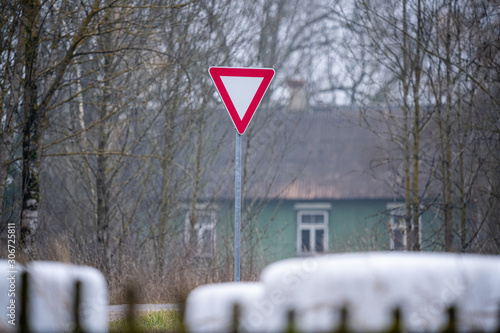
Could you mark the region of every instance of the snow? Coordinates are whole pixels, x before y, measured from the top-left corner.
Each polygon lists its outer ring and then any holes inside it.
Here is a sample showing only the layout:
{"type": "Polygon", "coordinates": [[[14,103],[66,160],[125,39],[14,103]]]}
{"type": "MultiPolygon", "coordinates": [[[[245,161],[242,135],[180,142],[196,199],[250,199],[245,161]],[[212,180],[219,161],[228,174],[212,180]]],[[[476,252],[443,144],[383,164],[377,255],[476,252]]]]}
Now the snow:
{"type": "Polygon", "coordinates": [[[339,326],[340,310],[345,305],[348,310],[348,327],[356,332],[387,330],[392,323],[392,312],[395,307],[400,306],[404,328],[410,331],[439,331],[447,322],[446,309],[455,304],[458,309],[458,326],[461,331],[481,330],[491,331],[497,327],[497,315],[500,304],[500,257],[443,253],[372,252],[366,253],[336,254],[313,257],[288,259],[274,263],[265,268],[260,277],[260,283],[231,283],[200,286],[190,294],[186,308],[186,322],[193,331],[227,331],[232,317],[232,305],[236,302],[241,303],[244,311],[241,320],[247,332],[271,332],[282,331],[286,328],[288,311],[293,308],[296,313],[296,325],[300,332],[328,331],[339,326]]]}
{"type": "MultiPolygon", "coordinates": [[[[100,332],[107,331],[107,306],[108,302],[106,282],[102,274],[94,268],[53,262],[30,262],[26,268],[17,263],[16,286],[16,323],[19,318],[20,312],[20,294],[21,274],[25,269],[30,273],[28,315],[30,327],[33,332],[43,332],[68,331],[72,330],[74,319],[73,311],[75,299],[75,284],[77,280],[81,281],[81,294],[80,317],[82,328],[87,332],[100,332]]],[[[0,269],[6,276],[0,280],[0,306],[7,306],[10,300],[7,295],[9,286],[6,277],[9,277],[7,261],[0,261],[0,269]]],[[[0,329],[13,329],[7,322],[3,315],[0,320],[0,329]]]]}
{"type": "Polygon", "coordinates": [[[185,323],[189,332],[215,332],[219,333],[232,331],[234,304],[240,305],[240,332],[253,331],[252,323],[254,319],[252,310],[255,303],[263,298],[263,287],[260,283],[244,282],[235,283],[230,282],[226,283],[211,284],[198,287],[191,292],[186,302],[185,323]]]}
{"type": "Polygon", "coordinates": [[[392,322],[392,311],[397,305],[401,307],[405,329],[413,331],[438,331],[447,322],[446,309],[453,304],[458,307],[459,328],[468,331],[474,329],[491,330],[495,327],[497,307],[500,303],[500,257],[435,253],[390,253],[366,253],[342,254],[287,260],[270,265],[262,273],[261,280],[265,287],[264,300],[269,300],[272,305],[267,312],[267,323],[264,329],[268,331],[282,330],[285,326],[288,308],[296,309],[296,323],[300,331],[309,332],[330,330],[339,325],[340,309],[346,305],[349,312],[348,326],[355,331],[376,331],[388,329],[392,322]],[[273,292],[276,298],[279,302],[272,302],[273,292]]]}

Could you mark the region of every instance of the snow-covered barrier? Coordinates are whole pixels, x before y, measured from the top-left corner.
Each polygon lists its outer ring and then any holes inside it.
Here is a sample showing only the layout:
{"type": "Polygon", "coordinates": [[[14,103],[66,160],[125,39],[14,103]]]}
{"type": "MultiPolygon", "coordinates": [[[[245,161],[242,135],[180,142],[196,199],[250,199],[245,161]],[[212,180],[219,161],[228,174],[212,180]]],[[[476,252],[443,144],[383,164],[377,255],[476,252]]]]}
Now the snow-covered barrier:
{"type": "Polygon", "coordinates": [[[287,314],[290,309],[295,309],[295,322],[299,330],[303,332],[329,331],[338,326],[340,322],[340,309],[344,306],[348,308],[349,317],[347,322],[348,328],[357,331],[377,331],[389,329],[393,320],[392,314],[394,307],[400,307],[404,328],[410,331],[439,331],[447,322],[446,311],[449,306],[456,305],[458,311],[457,316],[459,329],[466,331],[476,330],[489,331],[496,329],[498,308],[500,304],[500,256],[485,256],[438,253],[373,253],[342,254],[284,260],[270,265],[261,273],[261,282],[264,286],[263,297],[253,311],[260,311],[249,316],[262,318],[252,329],[258,332],[272,332],[283,331],[287,324],[287,314]]]}
{"type": "MultiPolygon", "coordinates": [[[[19,274],[12,270],[7,260],[0,260],[0,307],[1,311],[0,320],[0,332],[16,331],[17,326],[13,326],[16,322],[16,318],[19,314],[19,304],[16,291],[17,291],[20,285],[15,282],[20,281],[19,274]]],[[[16,268],[13,265],[12,268],[16,268]]]]}
{"type": "Polygon", "coordinates": [[[196,288],[190,293],[186,303],[185,316],[184,320],[188,331],[192,333],[201,332],[215,332],[220,333],[232,331],[234,320],[234,305],[238,304],[240,313],[239,320],[239,330],[243,332],[254,331],[252,314],[254,305],[263,298],[263,286],[259,283],[243,282],[238,283],[224,283],[205,285],[196,288]]]}
{"type": "Polygon", "coordinates": [[[17,273],[11,273],[6,261],[0,261],[0,271],[2,275],[0,283],[0,305],[5,310],[14,301],[15,307],[14,314],[16,326],[8,322],[13,318],[3,315],[0,320],[0,331],[17,330],[19,325],[21,286],[21,273],[26,270],[28,274],[28,321],[30,328],[33,332],[65,332],[70,331],[74,328],[75,318],[75,312],[76,281],[81,281],[79,313],[80,324],[85,332],[104,332],[108,330],[107,317],[107,307],[108,303],[106,282],[102,273],[91,267],[51,262],[33,262],[24,267],[19,264],[16,265],[17,273]],[[11,282],[15,282],[15,298],[8,295],[13,286],[11,282]]]}

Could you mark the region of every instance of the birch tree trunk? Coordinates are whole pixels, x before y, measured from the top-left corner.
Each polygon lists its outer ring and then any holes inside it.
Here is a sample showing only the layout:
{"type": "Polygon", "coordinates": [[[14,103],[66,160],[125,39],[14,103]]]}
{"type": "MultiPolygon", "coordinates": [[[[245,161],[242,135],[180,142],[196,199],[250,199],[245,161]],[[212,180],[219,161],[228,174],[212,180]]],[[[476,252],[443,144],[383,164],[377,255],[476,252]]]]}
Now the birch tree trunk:
{"type": "Polygon", "coordinates": [[[40,93],[39,84],[42,80],[39,76],[37,69],[39,65],[38,60],[41,42],[40,33],[43,29],[40,16],[42,5],[39,0],[25,0],[21,1],[22,9],[22,24],[25,32],[24,55],[23,115],[22,137],[22,205],[20,221],[21,228],[20,235],[20,251],[30,258],[35,258],[35,247],[36,233],[40,223],[39,205],[40,201],[40,184],[39,180],[41,157],[41,141],[44,121],[52,99],[60,86],[67,69],[70,65],[77,48],[87,37],[87,30],[93,18],[99,11],[100,0],[95,1],[69,42],[61,57],[52,67],[44,68],[46,72],[50,72],[52,76],[44,81],[43,93],[40,93]]]}
{"type": "Polygon", "coordinates": [[[420,113],[420,86],[422,71],[422,56],[421,46],[423,42],[422,37],[423,26],[422,9],[422,5],[421,0],[418,0],[417,5],[417,33],[416,40],[417,42],[415,58],[413,59],[414,73],[413,96],[414,107],[413,126],[413,152],[412,150],[413,157],[412,202],[412,225],[413,251],[420,251],[420,208],[419,185],[420,149],[421,116],[420,113]]]}
{"type": "Polygon", "coordinates": [[[401,78],[403,91],[403,101],[402,105],[403,115],[403,137],[402,137],[404,156],[404,180],[405,216],[406,238],[406,250],[409,251],[413,243],[411,213],[411,165],[410,145],[409,138],[410,134],[409,129],[409,122],[410,122],[408,101],[409,95],[409,76],[411,72],[409,65],[408,34],[407,2],[407,0],[403,0],[403,42],[402,46],[403,60],[403,69],[401,74],[401,78]]]}
{"type": "Polygon", "coordinates": [[[447,31],[445,42],[446,88],[445,86],[446,96],[444,146],[445,150],[443,151],[444,155],[444,180],[444,203],[445,249],[447,251],[454,251],[454,240],[453,229],[454,223],[453,219],[452,186],[452,170],[451,166],[452,162],[451,149],[451,118],[450,120],[452,97],[452,90],[453,83],[451,77],[451,18],[452,12],[451,1],[448,1],[447,6],[446,33],[447,31]]]}
{"type": "Polygon", "coordinates": [[[6,53],[1,86],[0,105],[0,196],[0,218],[3,219],[7,213],[4,198],[7,182],[9,167],[12,161],[15,149],[13,140],[14,130],[16,124],[15,115],[19,114],[20,97],[22,90],[22,86],[23,68],[24,64],[22,60],[25,46],[26,33],[23,25],[16,11],[20,8],[21,4],[16,2],[12,5],[12,9],[6,9],[6,22],[10,20],[10,26],[4,42],[2,50],[6,53]],[[14,49],[12,42],[17,39],[17,45],[14,49]],[[13,64],[8,62],[12,57],[13,52],[13,64]]]}
{"type": "Polygon", "coordinates": [[[37,59],[39,44],[39,15],[41,7],[39,0],[25,0],[23,3],[23,16],[22,18],[26,33],[25,50],[24,54],[25,60],[25,64],[24,68],[25,74],[23,100],[24,123],[23,130],[22,153],[22,201],[21,224],[20,243],[25,254],[30,258],[34,258],[35,235],[40,223],[39,218],[40,187],[39,182],[40,157],[39,153],[41,133],[41,123],[43,116],[38,104],[37,59]]]}

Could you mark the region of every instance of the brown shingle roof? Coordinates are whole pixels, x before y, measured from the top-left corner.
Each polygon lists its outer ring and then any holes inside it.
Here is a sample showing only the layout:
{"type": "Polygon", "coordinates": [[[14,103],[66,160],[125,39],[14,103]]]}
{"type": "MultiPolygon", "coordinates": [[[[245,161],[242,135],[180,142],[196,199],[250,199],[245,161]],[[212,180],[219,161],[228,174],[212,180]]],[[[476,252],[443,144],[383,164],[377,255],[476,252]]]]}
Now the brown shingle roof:
{"type": "MultiPolygon", "coordinates": [[[[394,195],[382,180],[387,174],[387,170],[370,168],[371,161],[380,157],[388,143],[367,129],[360,126],[359,113],[355,108],[337,108],[305,113],[282,113],[273,131],[268,137],[277,138],[276,142],[259,140],[250,162],[252,168],[257,168],[248,187],[248,195],[274,197],[286,199],[336,199],[389,198],[394,195]],[[269,149],[275,152],[269,155],[269,149]],[[264,189],[269,188],[268,194],[264,189]],[[267,159],[261,158],[268,155],[267,159]]],[[[262,124],[262,120],[252,126],[268,126],[269,122],[262,124]]]]}

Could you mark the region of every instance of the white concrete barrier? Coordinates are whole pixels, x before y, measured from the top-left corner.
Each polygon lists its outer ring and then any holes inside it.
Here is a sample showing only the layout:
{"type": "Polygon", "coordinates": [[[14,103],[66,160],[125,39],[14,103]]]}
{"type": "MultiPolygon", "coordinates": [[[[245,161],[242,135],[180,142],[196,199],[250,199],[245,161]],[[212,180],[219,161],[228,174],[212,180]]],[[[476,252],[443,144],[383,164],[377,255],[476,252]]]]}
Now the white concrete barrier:
{"type": "Polygon", "coordinates": [[[498,308],[500,301],[500,257],[438,253],[372,253],[341,254],[286,260],[272,264],[266,268],[261,275],[261,281],[264,286],[261,315],[264,316],[263,325],[255,331],[281,332],[286,326],[288,309],[295,309],[297,329],[304,332],[328,331],[339,325],[340,309],[346,304],[350,317],[348,321],[349,328],[358,331],[377,331],[389,328],[392,322],[392,310],[397,306],[401,307],[404,326],[409,331],[438,331],[446,322],[446,309],[453,304],[458,308],[458,325],[461,330],[469,331],[475,329],[490,331],[496,327],[498,308]]]}
{"type": "Polygon", "coordinates": [[[244,282],[236,283],[224,283],[204,285],[194,289],[190,294],[186,302],[185,317],[185,323],[190,333],[203,332],[218,332],[216,333],[230,332],[232,328],[233,322],[234,304],[238,304],[240,308],[240,320],[239,327],[242,332],[254,331],[253,327],[251,314],[254,304],[263,297],[263,286],[259,283],[244,282]]]}
{"type": "Polygon", "coordinates": [[[8,294],[10,282],[7,278],[11,275],[6,261],[0,261],[0,272],[5,276],[0,283],[0,305],[5,309],[7,305],[13,299],[16,306],[15,310],[16,326],[8,322],[9,316],[2,316],[0,320],[0,327],[2,331],[17,329],[19,324],[21,287],[21,272],[25,270],[29,273],[29,284],[28,319],[30,327],[33,332],[58,332],[69,331],[73,328],[74,322],[75,284],[77,280],[81,281],[80,323],[85,332],[104,332],[108,330],[107,317],[107,308],[108,302],[106,282],[102,274],[94,268],[53,262],[30,262],[26,268],[17,263],[17,274],[15,274],[15,298],[9,298],[8,294]]]}

